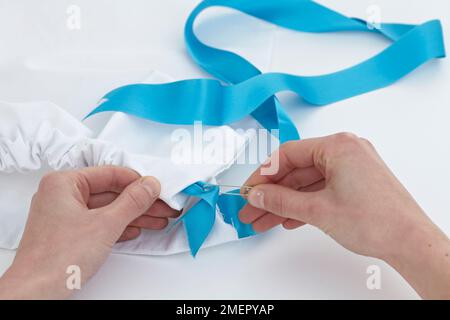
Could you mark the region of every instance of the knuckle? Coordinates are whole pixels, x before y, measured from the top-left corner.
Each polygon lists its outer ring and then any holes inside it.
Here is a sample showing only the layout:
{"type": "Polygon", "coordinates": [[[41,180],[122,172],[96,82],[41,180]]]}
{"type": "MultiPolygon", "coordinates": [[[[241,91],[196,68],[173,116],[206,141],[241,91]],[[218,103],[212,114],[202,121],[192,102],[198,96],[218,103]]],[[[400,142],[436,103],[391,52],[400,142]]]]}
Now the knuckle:
{"type": "Polygon", "coordinates": [[[152,176],[150,176],[145,178],[144,178],[146,183],[145,184],[147,189],[148,189],[150,196],[155,197],[156,197],[160,194],[161,190],[161,185],[159,181],[159,180],[152,176]]]}
{"type": "Polygon", "coordinates": [[[64,174],[60,172],[50,172],[52,173],[48,173],[42,177],[42,178],[39,185],[39,190],[43,191],[47,190],[51,190],[59,187],[62,182],[64,178],[63,176],[64,174]]]}
{"type": "Polygon", "coordinates": [[[290,140],[292,141],[288,141],[284,143],[280,146],[280,150],[282,150],[289,149],[293,147],[297,144],[298,144],[298,141],[294,140],[290,140]]]}
{"type": "Polygon", "coordinates": [[[150,194],[147,192],[145,188],[141,187],[135,187],[126,194],[127,197],[132,206],[138,210],[142,210],[147,209],[148,204],[151,198],[152,198],[150,194]]]}
{"type": "Polygon", "coordinates": [[[41,179],[40,185],[46,185],[52,183],[56,179],[59,174],[60,173],[55,172],[51,172],[44,175],[41,179]]]}
{"type": "Polygon", "coordinates": [[[140,210],[144,208],[145,205],[139,192],[135,191],[127,194],[128,199],[130,203],[131,203],[133,207],[140,210]]]}
{"type": "Polygon", "coordinates": [[[368,139],[364,138],[360,138],[361,142],[366,146],[373,150],[375,150],[375,147],[374,146],[368,139]]]}
{"type": "Polygon", "coordinates": [[[330,141],[330,149],[334,153],[340,154],[345,153],[354,152],[363,148],[363,142],[359,137],[352,133],[347,132],[343,132],[334,135],[332,141],[330,141]]]}
{"type": "Polygon", "coordinates": [[[354,143],[358,141],[359,139],[355,134],[348,132],[342,132],[338,133],[334,136],[337,143],[341,143],[343,144],[350,143],[354,143]]]}

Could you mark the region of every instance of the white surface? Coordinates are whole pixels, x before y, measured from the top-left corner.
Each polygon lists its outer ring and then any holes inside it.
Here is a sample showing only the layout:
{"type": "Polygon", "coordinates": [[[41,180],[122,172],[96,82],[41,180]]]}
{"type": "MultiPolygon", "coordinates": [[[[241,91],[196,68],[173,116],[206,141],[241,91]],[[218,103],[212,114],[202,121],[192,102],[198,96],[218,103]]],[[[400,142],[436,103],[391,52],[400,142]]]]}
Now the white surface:
{"type": "MultiPolygon", "coordinates": [[[[80,119],[88,112],[102,94],[119,85],[139,81],[151,70],[157,69],[177,79],[207,76],[198,69],[186,54],[183,39],[183,23],[197,1],[177,0],[151,1],[138,0],[106,1],[0,1],[0,99],[11,101],[52,100],[80,119]],[[81,30],[69,30],[66,26],[66,9],[72,3],[81,7],[81,30]]],[[[195,261],[187,254],[164,257],[142,257],[113,255],[94,278],[75,298],[360,298],[418,298],[413,290],[390,268],[380,261],[355,255],[344,250],[320,232],[309,226],[290,232],[275,230],[262,236],[201,251],[195,261]],[[382,290],[369,291],[366,287],[366,268],[373,263],[382,268],[382,290]]],[[[289,113],[295,120],[304,138],[344,131],[351,131],[372,141],[392,169],[431,217],[446,233],[450,233],[450,209],[448,185],[450,178],[450,149],[448,120],[450,116],[450,66],[448,60],[433,61],[391,87],[325,107],[317,108],[304,105],[291,95],[282,95],[282,100],[289,113]]],[[[355,34],[302,34],[276,28],[249,18],[222,10],[223,17],[213,21],[208,18],[220,10],[211,10],[198,28],[198,35],[208,43],[239,52],[266,71],[283,71],[302,74],[317,74],[333,71],[353,64],[379,51],[387,43],[374,36],[355,34]]],[[[383,21],[418,23],[435,18],[441,19],[448,44],[450,26],[448,1],[379,0],[383,21]]],[[[31,192],[35,187],[42,172],[23,176],[0,174],[2,187],[6,181],[9,188],[1,188],[26,210],[31,192]]],[[[367,0],[324,0],[320,2],[351,16],[366,17],[366,7],[374,3],[367,0]]],[[[223,179],[238,183],[244,180],[250,169],[241,169],[223,179]]],[[[6,270],[14,253],[1,250],[0,255],[0,270],[6,270]]],[[[102,116],[87,122],[92,129],[101,128],[102,116]]]]}

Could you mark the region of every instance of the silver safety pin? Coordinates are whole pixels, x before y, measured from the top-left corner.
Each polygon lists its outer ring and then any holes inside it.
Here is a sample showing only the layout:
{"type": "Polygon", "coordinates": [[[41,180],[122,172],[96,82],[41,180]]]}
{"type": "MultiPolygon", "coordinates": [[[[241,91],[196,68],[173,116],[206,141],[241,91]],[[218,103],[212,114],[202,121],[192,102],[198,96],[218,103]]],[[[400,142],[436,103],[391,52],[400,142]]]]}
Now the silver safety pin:
{"type": "Polygon", "coordinates": [[[249,186],[241,186],[222,184],[205,184],[203,187],[204,191],[208,191],[213,187],[219,187],[219,194],[231,195],[236,196],[241,196],[246,197],[250,191],[253,187],[249,186]],[[239,189],[237,190],[225,191],[220,191],[220,188],[228,188],[239,189]],[[240,193],[240,189],[244,190],[242,191],[244,192],[240,193]]]}

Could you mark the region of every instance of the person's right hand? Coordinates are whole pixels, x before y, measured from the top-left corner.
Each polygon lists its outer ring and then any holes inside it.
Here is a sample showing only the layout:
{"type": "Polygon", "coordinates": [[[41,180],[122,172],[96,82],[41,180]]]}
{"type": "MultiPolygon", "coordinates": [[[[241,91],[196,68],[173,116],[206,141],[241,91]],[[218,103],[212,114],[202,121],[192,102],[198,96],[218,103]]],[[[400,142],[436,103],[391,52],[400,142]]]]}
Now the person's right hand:
{"type": "Polygon", "coordinates": [[[245,182],[245,186],[254,186],[247,196],[250,203],[241,210],[239,217],[243,223],[252,223],[254,231],[263,232],[279,224],[290,230],[306,223],[317,227],[329,235],[346,248],[356,253],[383,259],[401,272],[420,294],[427,297],[439,294],[450,297],[450,247],[448,238],[433,224],[408,192],[390,171],[369,142],[352,134],[342,133],[327,137],[288,142],[279,148],[279,171],[273,175],[263,175],[259,169],[245,182]],[[421,273],[430,269],[431,265],[439,269],[445,285],[439,292],[440,279],[433,279],[434,287],[421,273]]]}

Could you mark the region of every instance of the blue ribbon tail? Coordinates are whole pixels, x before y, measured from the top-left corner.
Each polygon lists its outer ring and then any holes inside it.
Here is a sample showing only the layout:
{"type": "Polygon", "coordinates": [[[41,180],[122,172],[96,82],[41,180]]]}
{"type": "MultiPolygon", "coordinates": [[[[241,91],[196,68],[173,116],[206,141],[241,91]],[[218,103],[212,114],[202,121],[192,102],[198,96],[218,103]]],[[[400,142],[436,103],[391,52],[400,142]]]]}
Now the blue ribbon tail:
{"type": "MultiPolygon", "coordinates": [[[[247,202],[245,199],[239,196],[223,194],[219,196],[219,187],[208,185],[202,182],[198,182],[185,188],[182,192],[188,195],[198,198],[198,202],[193,205],[183,216],[181,220],[184,224],[190,250],[192,255],[195,257],[201,247],[206,240],[214,225],[217,207],[219,208],[225,222],[233,226],[237,232],[238,238],[245,238],[256,234],[251,225],[242,223],[239,219],[238,214],[241,209],[247,202]]],[[[232,193],[239,194],[239,190],[233,190],[232,193]]]]}
{"type": "MultiPolygon", "coordinates": [[[[225,222],[232,225],[236,230],[238,238],[243,238],[255,235],[256,233],[253,229],[251,224],[245,224],[240,221],[238,216],[239,212],[242,208],[247,202],[244,198],[235,195],[221,194],[218,200],[218,206],[223,216],[225,222]]],[[[232,193],[239,194],[239,190],[233,190],[232,193]]]]}
{"type": "Polygon", "coordinates": [[[188,195],[198,198],[198,202],[193,205],[181,218],[184,224],[190,250],[192,255],[195,257],[198,251],[207,238],[215,223],[216,207],[219,195],[219,188],[216,186],[212,186],[208,185],[208,188],[205,188],[206,184],[202,182],[198,182],[185,188],[182,192],[188,195]]]}

